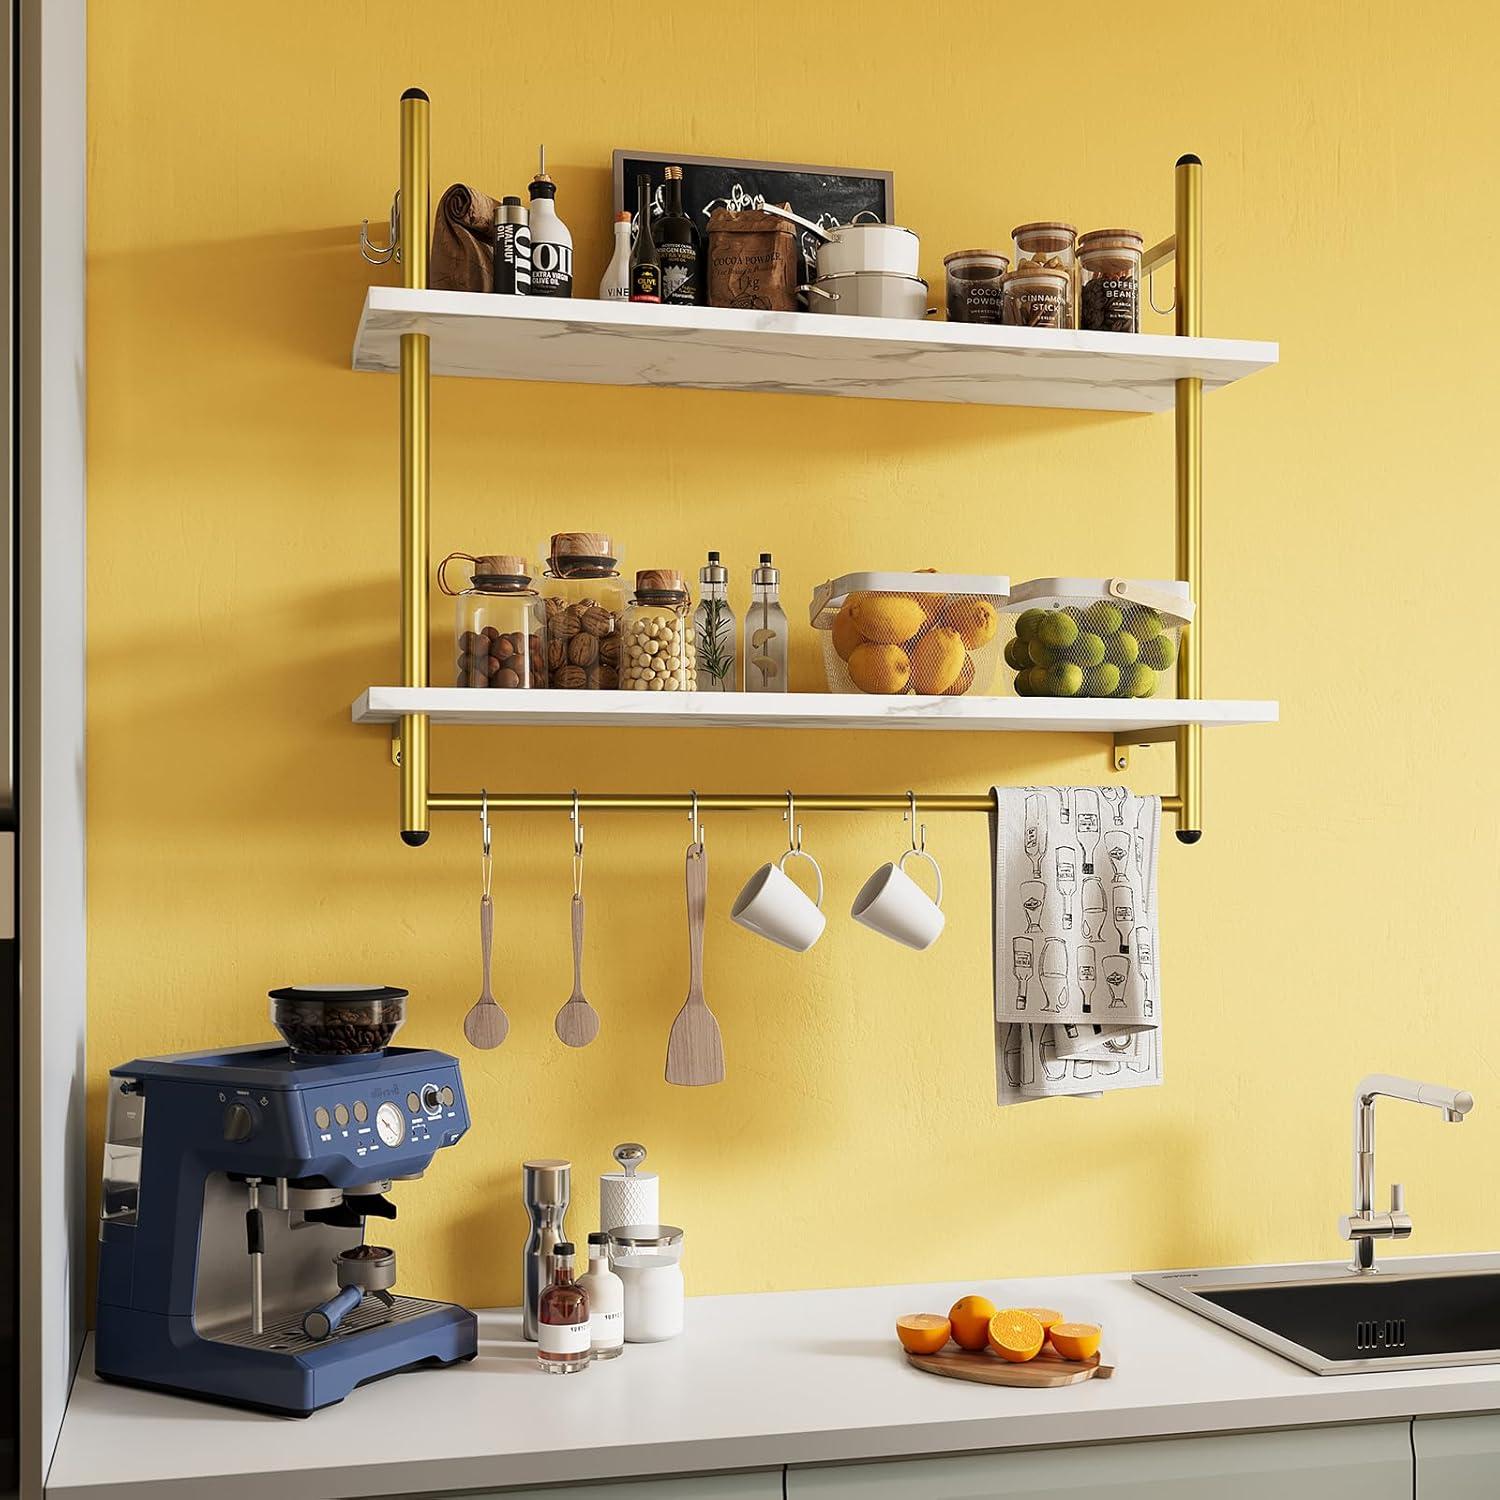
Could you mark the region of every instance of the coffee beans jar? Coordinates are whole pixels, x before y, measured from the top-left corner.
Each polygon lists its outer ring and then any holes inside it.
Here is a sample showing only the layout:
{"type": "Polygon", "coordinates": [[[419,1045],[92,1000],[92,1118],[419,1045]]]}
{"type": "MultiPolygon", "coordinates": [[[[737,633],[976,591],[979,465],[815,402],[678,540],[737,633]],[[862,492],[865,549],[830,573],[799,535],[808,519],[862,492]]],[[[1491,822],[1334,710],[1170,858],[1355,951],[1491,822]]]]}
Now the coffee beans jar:
{"type": "Polygon", "coordinates": [[[1013,270],[1004,278],[1002,303],[1003,323],[1013,326],[1057,328],[1071,328],[1071,280],[1067,271],[1059,269],[1031,268],[1013,270]]]}
{"type": "Polygon", "coordinates": [[[691,600],[681,572],[662,569],[637,572],[635,592],[626,611],[621,686],[626,689],[671,692],[691,692],[697,689],[696,654],[689,611],[691,600]]]}
{"type": "Polygon", "coordinates": [[[564,532],[551,536],[547,565],[540,585],[546,613],[549,686],[562,689],[614,690],[620,686],[621,632],[627,592],[619,571],[617,550],[611,536],[602,533],[564,532]]]}
{"type": "Polygon", "coordinates": [[[1015,250],[1013,273],[1028,273],[1044,269],[1065,271],[1069,282],[1069,295],[1064,319],[1056,323],[1032,325],[1071,328],[1076,326],[1074,312],[1077,296],[1076,248],[1077,234],[1075,225],[1061,221],[1038,221],[1014,227],[1012,234],[1015,250]]]}
{"type": "Polygon", "coordinates": [[[954,252],[945,257],[946,307],[948,321],[982,324],[999,324],[1002,320],[1002,282],[1009,265],[1009,258],[1000,251],[975,249],[954,252]]]}
{"type": "Polygon", "coordinates": [[[462,553],[453,553],[444,558],[437,571],[440,590],[456,599],[455,647],[457,687],[513,689],[546,687],[548,679],[544,606],[540,596],[531,586],[531,567],[518,555],[494,554],[477,557],[462,553]],[[455,593],[446,580],[446,567],[460,559],[471,568],[470,587],[455,593]]]}
{"type": "Polygon", "coordinates": [[[1079,237],[1077,248],[1081,282],[1080,297],[1080,327],[1086,330],[1134,333],[1139,331],[1139,288],[1144,242],[1142,234],[1130,229],[1100,229],[1079,237]]]}

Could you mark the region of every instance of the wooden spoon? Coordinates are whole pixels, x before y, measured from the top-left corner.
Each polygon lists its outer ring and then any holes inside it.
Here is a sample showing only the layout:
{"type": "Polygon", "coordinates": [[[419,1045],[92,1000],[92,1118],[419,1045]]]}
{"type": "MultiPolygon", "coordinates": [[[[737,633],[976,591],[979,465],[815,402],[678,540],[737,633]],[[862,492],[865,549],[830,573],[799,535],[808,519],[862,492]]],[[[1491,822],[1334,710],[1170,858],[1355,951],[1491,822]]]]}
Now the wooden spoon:
{"type": "Polygon", "coordinates": [[[481,898],[480,913],[483,977],[480,996],[467,1013],[463,1023],[464,1036],[473,1047],[486,1050],[498,1047],[506,1038],[509,1028],[508,1017],[493,997],[491,985],[493,934],[493,906],[490,894],[486,891],[481,898]]]}
{"type": "Polygon", "coordinates": [[[573,991],[557,1014],[554,1025],[557,1035],[567,1045],[574,1048],[586,1046],[597,1036],[600,1025],[600,1017],[584,996],[581,987],[581,963],[583,940],[584,906],[582,894],[576,892],[572,898],[573,991]]]}
{"type": "Polygon", "coordinates": [[[721,1083],[725,1077],[721,1032],[717,1021],[706,1003],[703,991],[703,942],[707,889],[707,866],[704,845],[694,842],[687,851],[686,868],[687,904],[690,951],[690,982],[687,997],[672,1026],[667,1051],[665,1079],[669,1083],[688,1087],[721,1083]]]}

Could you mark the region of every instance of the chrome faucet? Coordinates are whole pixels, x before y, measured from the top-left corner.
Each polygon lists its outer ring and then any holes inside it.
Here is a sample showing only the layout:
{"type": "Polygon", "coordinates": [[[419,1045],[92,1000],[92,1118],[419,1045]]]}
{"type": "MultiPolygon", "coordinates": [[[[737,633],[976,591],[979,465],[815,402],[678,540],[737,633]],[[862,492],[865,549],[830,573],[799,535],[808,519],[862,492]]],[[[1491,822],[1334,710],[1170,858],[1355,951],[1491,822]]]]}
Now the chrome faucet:
{"type": "Polygon", "coordinates": [[[1342,1238],[1356,1242],[1351,1269],[1360,1274],[1374,1274],[1376,1239],[1405,1239],[1412,1233],[1412,1221],[1405,1211],[1403,1184],[1392,1184],[1390,1211],[1382,1213],[1373,1212],[1375,1177],[1375,1100],[1381,1095],[1438,1108],[1449,1123],[1460,1123],[1475,1103],[1470,1093],[1393,1075],[1377,1074],[1364,1077],[1355,1090],[1353,1120],[1353,1167],[1354,1189],[1353,1213],[1340,1217],[1339,1228],[1342,1238]]]}

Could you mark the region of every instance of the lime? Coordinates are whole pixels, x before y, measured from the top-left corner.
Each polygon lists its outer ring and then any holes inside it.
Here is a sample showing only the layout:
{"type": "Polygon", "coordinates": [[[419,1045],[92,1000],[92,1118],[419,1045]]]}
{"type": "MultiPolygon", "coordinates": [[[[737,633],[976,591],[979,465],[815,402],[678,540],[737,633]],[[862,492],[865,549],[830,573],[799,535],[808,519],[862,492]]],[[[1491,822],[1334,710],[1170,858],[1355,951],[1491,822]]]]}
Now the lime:
{"type": "Polygon", "coordinates": [[[1029,679],[1029,668],[1016,672],[1013,685],[1017,696],[1032,696],[1029,679]]]}
{"type": "Polygon", "coordinates": [[[1028,649],[1030,660],[1033,666],[1040,668],[1050,667],[1058,658],[1058,653],[1046,645],[1039,639],[1032,639],[1029,644],[1028,649]]]}
{"type": "Polygon", "coordinates": [[[1129,667],[1137,661],[1140,655],[1140,648],[1136,637],[1128,631],[1120,630],[1106,645],[1105,660],[1123,668],[1129,667]]]}
{"type": "Polygon", "coordinates": [[[1129,670],[1126,676],[1126,687],[1128,696],[1139,698],[1150,697],[1154,693],[1157,682],[1157,673],[1149,666],[1143,662],[1136,662],[1129,670]]]}
{"type": "Polygon", "coordinates": [[[1075,642],[1079,634],[1078,623],[1067,614],[1061,611],[1047,612],[1037,630],[1035,638],[1043,644],[1056,650],[1065,650],[1075,642]]]}
{"type": "Polygon", "coordinates": [[[1040,696],[1045,694],[1047,689],[1047,668],[1035,666],[1029,669],[1025,675],[1028,683],[1028,696],[1040,696]]]}
{"type": "Polygon", "coordinates": [[[1176,655],[1174,643],[1170,635],[1163,633],[1144,641],[1140,653],[1140,660],[1154,670],[1161,671],[1168,669],[1174,662],[1176,655]]]}
{"type": "Polygon", "coordinates": [[[1165,627],[1160,615],[1156,610],[1143,606],[1133,606],[1130,612],[1129,627],[1141,642],[1155,639],[1161,635],[1165,627]]]}
{"type": "Polygon", "coordinates": [[[1124,622],[1123,614],[1118,607],[1106,600],[1097,600],[1083,611],[1083,618],[1089,629],[1103,637],[1109,637],[1120,630],[1124,622]]]}
{"type": "Polygon", "coordinates": [[[1087,631],[1080,634],[1068,653],[1069,659],[1087,668],[1094,667],[1105,660],[1105,642],[1099,635],[1087,631]]]}
{"type": "Polygon", "coordinates": [[[1084,670],[1076,664],[1069,662],[1059,662],[1048,669],[1046,676],[1048,694],[1052,696],[1070,697],[1079,694],[1084,682],[1084,670]]]}
{"type": "Polygon", "coordinates": [[[1121,676],[1119,667],[1108,661],[1090,668],[1085,675],[1081,695],[1091,697],[1111,697],[1119,689],[1121,676]]]}
{"type": "Polygon", "coordinates": [[[1037,629],[1048,612],[1036,607],[1023,612],[1015,621],[1014,632],[1018,640],[1028,643],[1036,636],[1037,629]]]}
{"type": "Polygon", "coordinates": [[[1007,665],[1014,671],[1022,671],[1029,667],[1031,663],[1027,643],[1018,637],[1006,643],[1004,650],[1004,659],[1007,665]]]}

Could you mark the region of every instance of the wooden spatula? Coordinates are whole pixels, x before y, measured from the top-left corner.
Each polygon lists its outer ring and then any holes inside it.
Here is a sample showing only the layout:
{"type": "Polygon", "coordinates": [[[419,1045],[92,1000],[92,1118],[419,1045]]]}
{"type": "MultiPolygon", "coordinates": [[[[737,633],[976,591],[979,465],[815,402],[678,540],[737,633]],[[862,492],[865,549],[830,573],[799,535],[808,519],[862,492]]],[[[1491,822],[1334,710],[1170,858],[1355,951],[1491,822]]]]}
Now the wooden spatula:
{"type": "Polygon", "coordinates": [[[467,1013],[463,1023],[465,1038],[477,1049],[491,1049],[499,1046],[506,1038],[509,1028],[508,1017],[493,997],[491,985],[493,934],[493,902],[487,890],[481,897],[480,914],[483,976],[480,996],[467,1013]]]}
{"type": "Polygon", "coordinates": [[[703,936],[706,910],[707,880],[706,854],[702,843],[693,843],[687,851],[686,866],[687,905],[690,955],[690,982],[687,997],[672,1026],[667,1051],[665,1078],[668,1083],[686,1086],[718,1084],[724,1080],[722,1041],[719,1024],[706,1003],[703,991],[703,936]]]}
{"type": "Polygon", "coordinates": [[[584,906],[582,893],[575,893],[572,899],[573,991],[557,1014],[554,1025],[558,1037],[568,1046],[577,1048],[589,1044],[598,1034],[600,1023],[598,1014],[584,996],[581,987],[581,962],[583,942],[584,906]]]}

